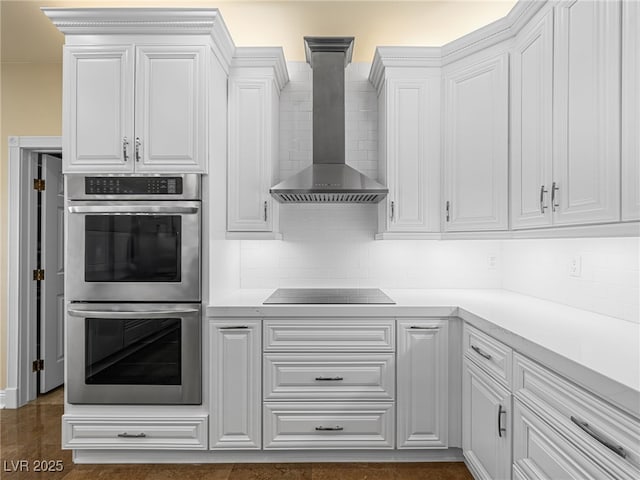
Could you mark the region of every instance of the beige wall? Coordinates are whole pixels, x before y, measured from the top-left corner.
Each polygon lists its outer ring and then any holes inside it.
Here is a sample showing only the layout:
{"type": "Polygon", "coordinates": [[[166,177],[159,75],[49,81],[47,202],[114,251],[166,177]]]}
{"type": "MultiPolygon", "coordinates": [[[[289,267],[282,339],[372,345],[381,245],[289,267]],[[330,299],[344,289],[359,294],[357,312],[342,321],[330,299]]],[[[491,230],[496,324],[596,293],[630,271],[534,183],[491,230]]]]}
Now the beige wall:
{"type": "Polygon", "coordinates": [[[515,2],[511,0],[402,1],[398,2],[368,1],[337,2],[331,1],[271,1],[159,0],[80,0],[24,0],[18,1],[0,0],[0,57],[1,61],[0,90],[0,135],[1,139],[0,162],[0,390],[6,387],[6,286],[7,156],[7,136],[12,135],[61,135],[61,48],[64,38],[38,9],[42,6],[70,7],[127,6],[195,6],[219,8],[237,46],[282,46],[288,61],[304,61],[302,36],[307,35],[355,35],[354,62],[370,62],[377,45],[441,45],[506,15],[515,2]]]}

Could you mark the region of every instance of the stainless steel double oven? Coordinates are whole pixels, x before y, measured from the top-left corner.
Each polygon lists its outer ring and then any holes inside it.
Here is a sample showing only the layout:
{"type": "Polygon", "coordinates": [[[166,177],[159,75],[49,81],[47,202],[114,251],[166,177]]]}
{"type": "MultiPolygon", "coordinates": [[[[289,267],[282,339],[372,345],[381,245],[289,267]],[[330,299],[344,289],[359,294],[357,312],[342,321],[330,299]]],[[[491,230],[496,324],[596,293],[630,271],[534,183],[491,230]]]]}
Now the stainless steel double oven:
{"type": "Polygon", "coordinates": [[[70,175],[66,178],[68,219],[66,296],[69,301],[67,320],[67,389],[69,402],[83,404],[201,404],[201,209],[200,176],[195,174],[170,175],[70,175]]]}

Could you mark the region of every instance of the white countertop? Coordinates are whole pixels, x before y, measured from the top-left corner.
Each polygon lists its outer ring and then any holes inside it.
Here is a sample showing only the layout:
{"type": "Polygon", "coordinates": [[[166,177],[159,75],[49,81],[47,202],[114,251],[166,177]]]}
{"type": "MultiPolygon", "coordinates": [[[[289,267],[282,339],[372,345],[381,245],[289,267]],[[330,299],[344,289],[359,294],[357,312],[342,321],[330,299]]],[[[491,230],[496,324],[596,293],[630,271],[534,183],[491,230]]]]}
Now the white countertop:
{"type": "Polygon", "coordinates": [[[245,289],[224,293],[208,304],[207,315],[221,317],[255,316],[264,317],[303,316],[323,317],[335,316],[457,316],[511,346],[517,351],[534,359],[592,390],[613,403],[640,417],[640,324],[635,323],[504,290],[460,289],[452,290],[382,289],[397,303],[393,305],[262,305],[263,301],[273,293],[274,289],[254,290],[245,289]]]}

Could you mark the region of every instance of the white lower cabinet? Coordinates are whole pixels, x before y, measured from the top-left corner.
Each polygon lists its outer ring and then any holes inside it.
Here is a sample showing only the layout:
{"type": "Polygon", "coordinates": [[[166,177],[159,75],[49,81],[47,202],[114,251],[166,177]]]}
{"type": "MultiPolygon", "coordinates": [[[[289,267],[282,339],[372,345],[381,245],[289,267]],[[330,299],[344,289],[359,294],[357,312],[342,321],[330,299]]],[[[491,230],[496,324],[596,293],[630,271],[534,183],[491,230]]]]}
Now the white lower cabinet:
{"type": "Polygon", "coordinates": [[[174,416],[149,417],[141,416],[96,416],[62,415],[62,447],[66,449],[98,449],[102,450],[115,449],[158,450],[164,449],[173,450],[205,450],[207,446],[207,415],[182,417],[174,416]]]}
{"type": "Polygon", "coordinates": [[[516,479],[540,480],[545,479],[559,480],[572,479],[578,480],[593,479],[606,479],[621,478],[613,476],[601,467],[590,458],[567,441],[550,426],[538,416],[516,399],[514,403],[514,459],[513,472],[516,479]]]}
{"type": "Polygon", "coordinates": [[[398,321],[397,400],[397,448],[448,448],[448,320],[430,319],[403,319],[398,321]]]}
{"type": "Polygon", "coordinates": [[[504,387],[470,360],[465,357],[463,371],[463,394],[462,411],[463,433],[463,451],[466,461],[476,480],[482,479],[489,480],[502,480],[511,478],[511,424],[510,420],[511,410],[511,393],[504,387]]]}
{"type": "Polygon", "coordinates": [[[220,319],[210,321],[211,380],[210,393],[211,411],[210,434],[210,449],[261,449],[261,409],[262,405],[261,392],[261,319],[220,319]]]}
{"type": "Polygon", "coordinates": [[[356,449],[394,448],[394,411],[392,402],[379,403],[355,402],[318,403],[314,402],[270,402],[264,404],[264,449],[334,449],[341,448],[356,449]]]}

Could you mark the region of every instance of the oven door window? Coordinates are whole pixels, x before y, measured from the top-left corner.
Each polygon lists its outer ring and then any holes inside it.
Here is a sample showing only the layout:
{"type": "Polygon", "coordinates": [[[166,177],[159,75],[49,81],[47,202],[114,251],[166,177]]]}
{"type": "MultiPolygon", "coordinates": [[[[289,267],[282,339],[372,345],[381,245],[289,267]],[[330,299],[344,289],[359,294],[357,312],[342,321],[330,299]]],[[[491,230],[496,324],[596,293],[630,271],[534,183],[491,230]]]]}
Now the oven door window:
{"type": "Polygon", "coordinates": [[[181,345],[182,334],[181,319],[177,318],[131,319],[111,319],[87,318],[85,330],[85,384],[92,385],[181,385],[182,358],[181,345]]]}
{"type": "Polygon", "coordinates": [[[85,215],[85,282],[181,282],[181,239],[182,219],[180,215],[101,215],[85,215]]]}

